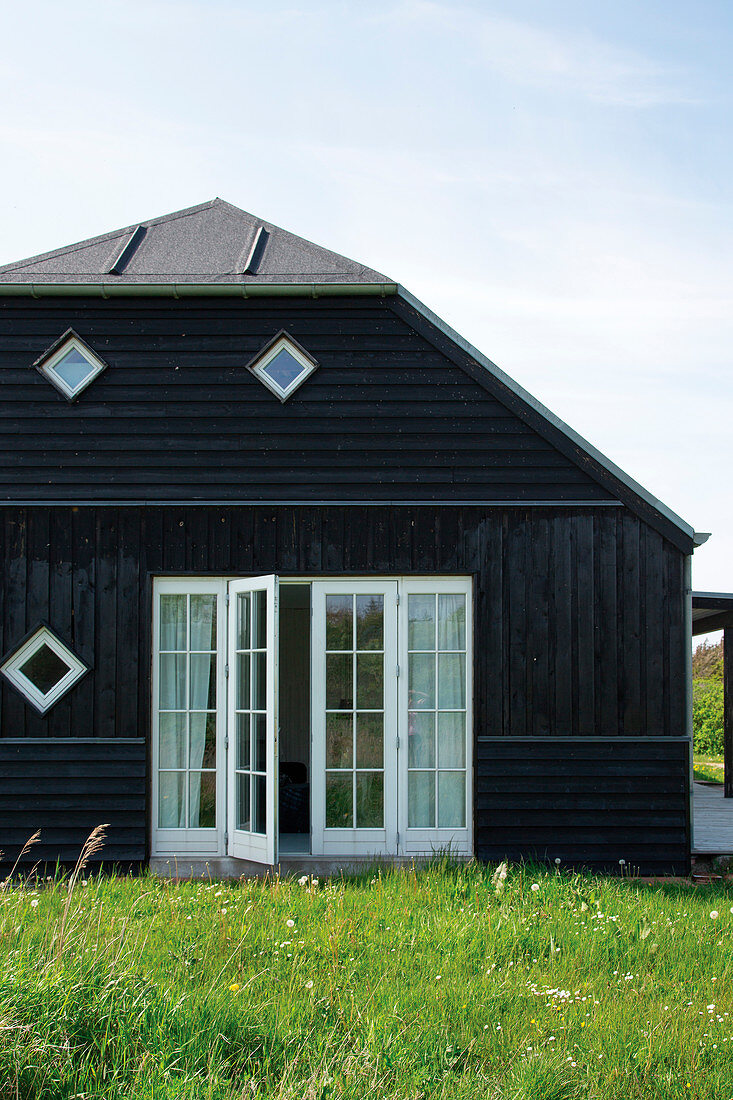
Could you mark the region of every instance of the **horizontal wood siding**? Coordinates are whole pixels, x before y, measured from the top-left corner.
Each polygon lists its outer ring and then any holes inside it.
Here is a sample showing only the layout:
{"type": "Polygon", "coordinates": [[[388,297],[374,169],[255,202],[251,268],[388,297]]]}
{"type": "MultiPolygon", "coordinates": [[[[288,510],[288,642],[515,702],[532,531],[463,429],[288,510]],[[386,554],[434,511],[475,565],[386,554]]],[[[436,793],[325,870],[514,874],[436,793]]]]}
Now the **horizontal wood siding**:
{"type": "MultiPolygon", "coordinates": [[[[475,581],[475,731],[480,744],[499,739],[543,739],[634,738],[618,745],[626,762],[641,761],[639,774],[624,778],[611,814],[639,810],[632,797],[624,810],[623,796],[642,792],[644,759],[636,744],[649,737],[676,739],[685,736],[684,688],[686,639],[684,629],[683,554],[625,509],[430,507],[180,507],[19,508],[0,512],[2,651],[7,652],[43,619],[92,667],[91,673],[44,717],[38,716],[4,680],[0,689],[0,737],[44,737],[149,738],[151,576],[170,574],[244,575],[277,572],[285,575],[360,574],[471,574],[475,581]]],[[[505,794],[541,793],[542,773],[533,778],[509,771],[505,777],[505,794]]],[[[576,778],[581,793],[588,779],[586,765],[569,757],[568,785],[576,778]]],[[[13,820],[12,801],[3,803],[0,824],[13,820]]],[[[485,818],[478,818],[478,846],[485,852],[485,818]]],[[[676,783],[686,783],[684,764],[675,756],[676,783]]],[[[601,759],[597,763],[597,776],[617,781],[601,759]]],[[[551,796],[555,782],[551,768],[545,778],[551,796]]]]}
{"type": "Polygon", "coordinates": [[[562,738],[544,739],[521,738],[495,739],[479,735],[477,743],[476,786],[477,856],[483,860],[528,859],[590,867],[612,873],[688,873],[689,867],[688,741],[681,739],[643,740],[562,738]]]}
{"type": "Polygon", "coordinates": [[[471,377],[395,311],[390,299],[154,300],[15,299],[0,299],[0,376],[4,413],[0,430],[0,500],[218,500],[569,500],[607,500],[613,497],[580,464],[548,442],[497,396],[471,377]],[[72,405],[31,364],[70,326],[110,365],[72,405]],[[243,366],[281,329],[286,329],[319,361],[320,367],[284,405],[243,366]]]}
{"type": "Polygon", "coordinates": [[[0,870],[7,873],[30,836],[40,828],[41,842],[32,847],[21,862],[22,868],[35,864],[75,864],[85,840],[98,824],[109,825],[105,846],[92,862],[127,869],[145,861],[146,746],[143,739],[132,741],[106,738],[84,739],[67,738],[19,741],[0,739],[0,847],[3,853],[0,870]]]}

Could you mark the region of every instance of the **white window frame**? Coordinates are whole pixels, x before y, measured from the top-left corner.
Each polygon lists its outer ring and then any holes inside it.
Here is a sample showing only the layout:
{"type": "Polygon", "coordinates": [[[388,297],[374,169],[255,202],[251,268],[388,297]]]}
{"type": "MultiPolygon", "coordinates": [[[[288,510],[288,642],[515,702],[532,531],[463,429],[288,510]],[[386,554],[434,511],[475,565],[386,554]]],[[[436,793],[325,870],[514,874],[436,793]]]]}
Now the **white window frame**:
{"type": "Polygon", "coordinates": [[[153,578],[153,635],[151,691],[152,709],[151,735],[152,739],[152,834],[151,855],[156,857],[181,855],[216,856],[224,855],[226,850],[225,840],[227,816],[226,797],[226,745],[227,697],[226,674],[227,632],[227,578],[212,579],[192,576],[176,578],[153,578]],[[160,595],[198,595],[215,594],[217,598],[216,679],[217,702],[216,717],[216,823],[215,828],[162,828],[158,826],[159,798],[159,705],[160,671],[160,595]]]}
{"type": "Polygon", "coordinates": [[[284,403],[303,383],[316,369],[318,365],[317,361],[300,345],[293,338],[283,331],[276,336],[246,367],[274,394],[284,403]],[[302,368],[300,373],[291,381],[287,387],[282,387],[266,373],[266,368],[283,349],[287,351],[302,368]]]}
{"type": "Polygon", "coordinates": [[[69,330],[34,364],[37,370],[71,402],[75,401],[81,394],[107,366],[73,330],[69,330]],[[56,372],[55,367],[72,350],[76,350],[90,365],[90,373],[74,387],[69,386],[63,378],[56,372]]]}
{"type": "Polygon", "coordinates": [[[397,736],[398,721],[397,674],[397,609],[398,581],[394,578],[361,580],[356,578],[312,582],[311,691],[312,706],[311,717],[311,830],[312,854],[347,859],[351,856],[390,855],[397,853],[397,785],[398,763],[397,736]],[[384,826],[380,828],[327,828],[325,823],[326,733],[326,620],[325,616],[326,598],[330,594],[384,595],[384,826]]]}
{"type": "MultiPolygon", "coordinates": [[[[450,850],[451,854],[470,855],[473,851],[473,642],[472,578],[456,576],[412,579],[408,577],[402,578],[400,584],[400,667],[404,672],[399,679],[399,704],[400,726],[405,732],[401,738],[398,799],[399,815],[400,853],[406,855],[429,854],[433,852],[450,850]],[[450,827],[408,828],[408,778],[409,750],[407,733],[409,685],[408,610],[410,594],[434,594],[465,594],[466,605],[466,823],[464,828],[450,827]]],[[[436,740],[436,771],[437,767],[437,744],[436,740]]]]}
{"type": "Polygon", "coordinates": [[[53,632],[47,625],[43,624],[5,660],[0,669],[7,679],[42,716],[71,689],[88,670],[88,666],[69,649],[53,632]],[[49,647],[68,667],[67,673],[46,693],[41,692],[20,669],[44,644],[49,647]]]}

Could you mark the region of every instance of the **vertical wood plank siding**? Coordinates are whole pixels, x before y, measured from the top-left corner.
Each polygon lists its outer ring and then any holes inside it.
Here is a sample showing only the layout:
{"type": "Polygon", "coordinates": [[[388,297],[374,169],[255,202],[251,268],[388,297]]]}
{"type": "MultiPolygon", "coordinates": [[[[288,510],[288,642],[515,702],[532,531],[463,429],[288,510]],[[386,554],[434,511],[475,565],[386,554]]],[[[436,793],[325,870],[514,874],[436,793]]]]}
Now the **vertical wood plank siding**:
{"type": "MultiPolygon", "coordinates": [[[[416,507],[181,507],[24,507],[0,510],[3,570],[2,649],[5,653],[44,619],[94,670],[44,717],[37,716],[5,681],[0,689],[1,738],[92,738],[114,747],[114,739],[149,738],[149,687],[152,575],[177,573],[242,574],[369,574],[446,573],[473,574],[475,590],[475,714],[478,854],[487,857],[554,850],[563,857],[606,867],[631,856],[631,834],[660,840],[655,867],[681,867],[686,859],[686,826],[680,820],[688,779],[678,739],[685,736],[684,688],[683,554],[624,509],[416,507]]],[[[37,811],[17,804],[7,783],[0,804],[0,847],[12,855],[12,838],[46,824],[40,815],[50,777],[41,769],[36,780],[37,811]]],[[[90,760],[75,788],[79,809],[105,789],[90,760]]],[[[34,742],[27,759],[44,760],[43,747],[34,742]]],[[[137,857],[144,858],[142,832],[137,832],[137,857]]],[[[0,755],[0,774],[6,777],[6,756],[0,755]]]]}

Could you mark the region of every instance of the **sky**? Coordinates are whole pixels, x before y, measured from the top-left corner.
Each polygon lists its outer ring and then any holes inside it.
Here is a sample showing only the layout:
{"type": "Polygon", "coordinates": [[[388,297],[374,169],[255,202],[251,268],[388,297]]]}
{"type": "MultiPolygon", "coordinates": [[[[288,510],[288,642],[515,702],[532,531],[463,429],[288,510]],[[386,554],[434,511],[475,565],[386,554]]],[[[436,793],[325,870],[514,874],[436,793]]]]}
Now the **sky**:
{"type": "Polygon", "coordinates": [[[711,540],[693,557],[693,588],[733,592],[733,228],[731,222],[733,4],[683,0],[517,0],[468,4],[414,0],[332,3],[140,0],[19,4],[0,0],[3,30],[0,57],[0,264],[218,197],[376,269],[400,282],[612,460],[711,540]]]}

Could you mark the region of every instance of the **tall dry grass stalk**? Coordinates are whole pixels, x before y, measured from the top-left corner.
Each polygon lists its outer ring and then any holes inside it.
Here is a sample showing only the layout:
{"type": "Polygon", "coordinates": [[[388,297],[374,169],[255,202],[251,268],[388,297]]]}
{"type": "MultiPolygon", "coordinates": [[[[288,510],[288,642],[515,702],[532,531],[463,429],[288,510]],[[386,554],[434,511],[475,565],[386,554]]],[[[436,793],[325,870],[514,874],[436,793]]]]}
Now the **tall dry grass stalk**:
{"type": "Polygon", "coordinates": [[[67,885],[67,895],[63,911],[56,947],[57,957],[62,954],[65,944],[65,935],[68,915],[75,886],[88,863],[104,846],[108,824],[100,824],[94,828],[85,841],[67,885]]]}
{"type": "MultiPolygon", "coordinates": [[[[9,874],[4,881],[4,884],[9,884],[20,862],[25,854],[36,844],[40,842],[41,836],[41,831],[37,830],[25,843],[18,855],[9,874]]],[[[0,851],[0,859],[3,853],[0,851]]]]}

